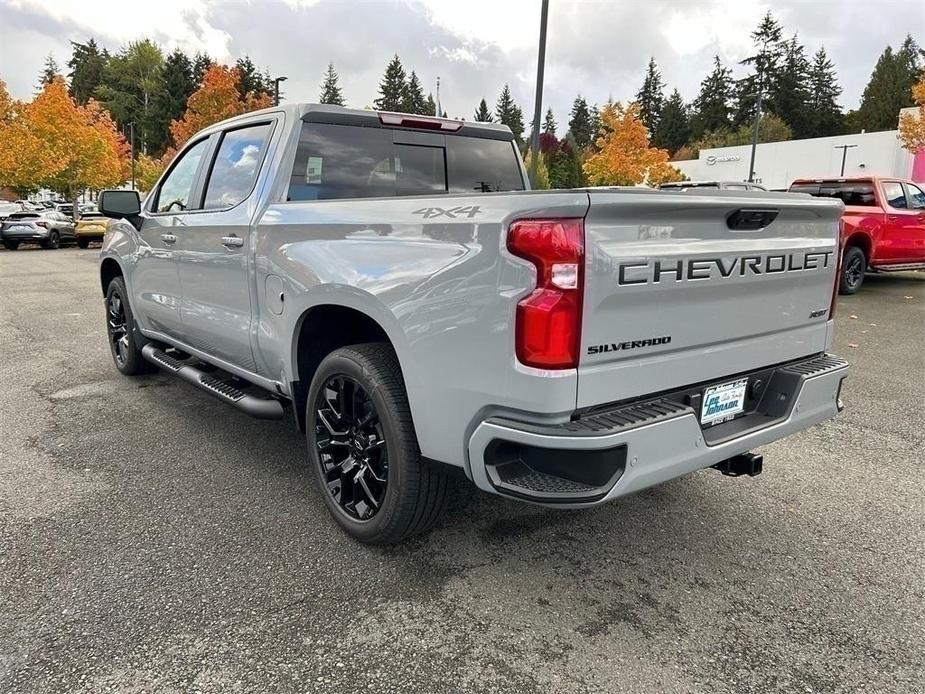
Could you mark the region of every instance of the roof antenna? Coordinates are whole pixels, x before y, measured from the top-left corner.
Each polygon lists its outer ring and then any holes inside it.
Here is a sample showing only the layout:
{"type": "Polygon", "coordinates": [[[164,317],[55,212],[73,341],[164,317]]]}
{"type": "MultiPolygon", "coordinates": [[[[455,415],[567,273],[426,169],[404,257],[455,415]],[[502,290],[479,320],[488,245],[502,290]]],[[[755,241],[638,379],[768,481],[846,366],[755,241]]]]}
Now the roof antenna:
{"type": "Polygon", "coordinates": [[[440,99],[440,79],[439,74],[436,78],[436,111],[435,116],[442,117],[443,112],[440,99]]]}

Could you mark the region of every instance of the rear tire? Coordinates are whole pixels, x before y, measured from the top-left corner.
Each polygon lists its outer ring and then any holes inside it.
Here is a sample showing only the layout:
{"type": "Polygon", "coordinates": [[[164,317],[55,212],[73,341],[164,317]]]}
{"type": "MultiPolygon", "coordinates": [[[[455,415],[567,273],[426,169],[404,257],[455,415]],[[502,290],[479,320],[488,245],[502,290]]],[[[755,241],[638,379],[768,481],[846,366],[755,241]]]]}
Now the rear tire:
{"type": "Polygon", "coordinates": [[[840,294],[849,295],[856,293],[863,283],[865,273],[867,269],[867,259],[862,249],[856,246],[850,246],[845,249],[842,259],[842,269],[839,288],[840,294]]]}
{"type": "Polygon", "coordinates": [[[128,298],[128,294],[123,278],[119,276],[111,280],[107,290],[105,304],[108,341],[116,368],[124,375],[133,376],[157,371],[157,367],[144,359],[141,353],[141,345],[137,343],[134,318],[128,298]]]}
{"type": "Polygon", "coordinates": [[[78,248],[85,249],[89,247],[90,241],[89,239],[80,238],[78,237],[76,241],[78,248]]]}
{"type": "Polygon", "coordinates": [[[42,247],[45,249],[58,249],[60,245],[60,236],[57,231],[52,231],[49,236],[48,240],[42,243],[42,247]]]}
{"type": "Polygon", "coordinates": [[[446,474],[422,460],[398,361],[391,347],[383,343],[367,343],[337,349],[325,357],[317,369],[308,392],[306,408],[306,433],[310,462],[321,496],[338,525],[354,538],[367,544],[393,544],[431,528],[446,504],[448,480],[446,474]]]}
{"type": "Polygon", "coordinates": [[[19,245],[19,241],[13,241],[7,240],[3,242],[3,244],[7,250],[14,251],[18,249],[19,245]]]}

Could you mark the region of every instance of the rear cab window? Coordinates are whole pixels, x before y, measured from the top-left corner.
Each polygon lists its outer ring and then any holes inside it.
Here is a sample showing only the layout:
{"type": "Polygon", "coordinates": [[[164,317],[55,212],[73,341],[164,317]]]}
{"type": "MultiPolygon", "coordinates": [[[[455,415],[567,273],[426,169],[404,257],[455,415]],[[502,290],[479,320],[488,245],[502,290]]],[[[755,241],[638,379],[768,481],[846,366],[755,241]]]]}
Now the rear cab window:
{"type": "Polygon", "coordinates": [[[806,193],[816,197],[825,197],[839,199],[847,206],[877,206],[873,182],[869,180],[850,181],[846,180],[823,180],[808,182],[795,182],[789,187],[789,192],[806,193]]]}
{"type": "Polygon", "coordinates": [[[459,135],[429,135],[413,142],[408,130],[321,123],[304,123],[290,180],[288,200],[293,201],[512,191],[525,189],[514,142],[459,135]]]}

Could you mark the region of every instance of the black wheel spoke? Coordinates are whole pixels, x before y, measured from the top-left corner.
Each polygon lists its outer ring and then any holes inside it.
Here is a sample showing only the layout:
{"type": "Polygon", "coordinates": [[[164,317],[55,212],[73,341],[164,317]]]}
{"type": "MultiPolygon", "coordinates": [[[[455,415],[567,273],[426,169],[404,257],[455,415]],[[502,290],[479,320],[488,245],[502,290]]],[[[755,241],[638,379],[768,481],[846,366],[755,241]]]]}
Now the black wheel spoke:
{"type": "Polygon", "coordinates": [[[124,365],[128,357],[129,349],[127,318],[123,302],[119,294],[115,293],[110,296],[107,306],[108,321],[107,328],[115,360],[120,365],[124,365]]]}
{"type": "Polygon", "coordinates": [[[378,511],[384,502],[388,476],[387,446],[375,406],[364,388],[352,378],[341,373],[327,379],[318,394],[315,404],[314,427],[317,449],[326,489],[341,510],[351,518],[363,521],[371,519],[378,511]]]}

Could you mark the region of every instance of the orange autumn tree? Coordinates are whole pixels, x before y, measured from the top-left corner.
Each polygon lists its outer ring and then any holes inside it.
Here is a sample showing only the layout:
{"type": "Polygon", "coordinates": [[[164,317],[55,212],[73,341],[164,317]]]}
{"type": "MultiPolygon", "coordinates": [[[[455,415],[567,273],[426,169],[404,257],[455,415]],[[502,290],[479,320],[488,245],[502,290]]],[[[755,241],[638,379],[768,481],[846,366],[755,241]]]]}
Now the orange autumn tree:
{"type": "Polygon", "coordinates": [[[684,175],[676,168],[669,164],[669,153],[665,150],[651,147],[648,132],[641,120],[639,106],[634,102],[624,107],[620,102],[610,102],[603,107],[600,115],[602,134],[595,142],[596,151],[587,158],[583,167],[591,185],[634,185],[645,182],[652,186],[669,181],[684,180],[684,175]]]}
{"type": "Polygon", "coordinates": [[[912,89],[912,95],[918,107],[917,112],[905,113],[900,116],[899,127],[899,137],[903,147],[909,151],[915,153],[925,148],[925,72],[912,89]]]}
{"type": "Polygon", "coordinates": [[[12,167],[5,163],[0,164],[1,176],[10,180],[4,182],[19,190],[31,190],[47,187],[73,199],[84,189],[96,190],[121,184],[125,179],[127,146],[108,113],[92,100],[85,106],[78,106],[69,95],[63,78],[57,75],[29,104],[13,105],[11,120],[0,128],[0,150],[7,150],[10,139],[14,137],[12,150],[15,156],[12,167]]]}
{"type": "Polygon", "coordinates": [[[57,166],[53,155],[31,129],[26,113],[26,104],[11,99],[4,82],[0,79],[0,186],[12,189],[24,196],[36,191],[42,186],[43,180],[54,172],[57,166]]]}

